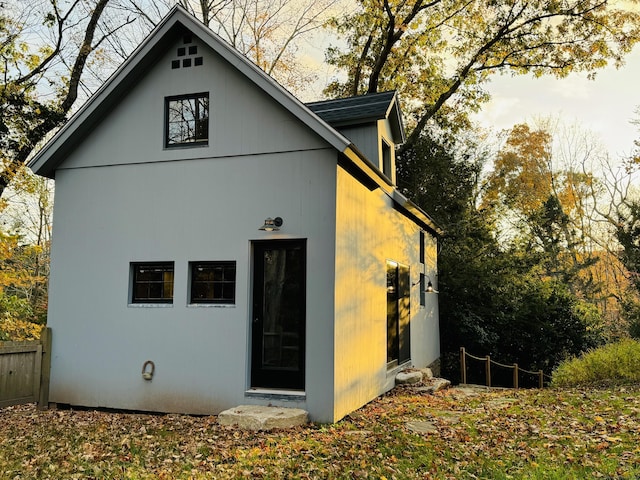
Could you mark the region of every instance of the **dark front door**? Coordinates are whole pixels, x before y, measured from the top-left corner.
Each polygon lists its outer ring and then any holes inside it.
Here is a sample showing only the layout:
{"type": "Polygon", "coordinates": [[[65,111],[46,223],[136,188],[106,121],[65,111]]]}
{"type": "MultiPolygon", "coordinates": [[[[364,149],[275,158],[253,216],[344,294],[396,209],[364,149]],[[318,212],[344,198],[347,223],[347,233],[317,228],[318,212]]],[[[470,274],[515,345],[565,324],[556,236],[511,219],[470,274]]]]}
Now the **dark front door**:
{"type": "Polygon", "coordinates": [[[306,240],[280,240],[282,241],[254,242],[254,273],[252,323],[252,354],[251,387],[303,390],[304,386],[306,287],[306,240]]]}

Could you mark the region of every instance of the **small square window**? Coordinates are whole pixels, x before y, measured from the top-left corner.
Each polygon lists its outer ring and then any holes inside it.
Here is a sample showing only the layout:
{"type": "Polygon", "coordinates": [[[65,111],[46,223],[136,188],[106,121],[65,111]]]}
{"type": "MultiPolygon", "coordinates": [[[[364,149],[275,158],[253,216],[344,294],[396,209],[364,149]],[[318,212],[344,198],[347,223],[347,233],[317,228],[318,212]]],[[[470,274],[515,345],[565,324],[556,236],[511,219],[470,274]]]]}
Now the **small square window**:
{"type": "Polygon", "coordinates": [[[206,262],[190,262],[190,304],[235,304],[236,268],[236,261],[208,261],[206,262]]]}
{"type": "Polygon", "coordinates": [[[203,57],[196,57],[194,60],[194,64],[195,66],[199,66],[203,65],[203,57]]]}
{"type": "Polygon", "coordinates": [[[186,49],[183,47],[179,47],[177,50],[177,55],[180,56],[185,56],[186,52],[186,49]]]}
{"type": "Polygon", "coordinates": [[[197,46],[189,46],[188,51],[189,55],[193,55],[197,54],[197,46]]]}
{"type": "Polygon", "coordinates": [[[209,121],[209,96],[207,92],[198,94],[165,98],[165,147],[208,145],[209,121]]]}
{"type": "Polygon", "coordinates": [[[185,58],[184,60],[183,58],[182,65],[184,67],[190,67],[192,62],[190,58],[185,58]]]}
{"type": "Polygon", "coordinates": [[[131,303],[147,303],[151,304],[160,303],[173,303],[174,262],[149,262],[147,263],[131,263],[131,270],[132,283],[131,292],[131,303]]]}
{"type": "Polygon", "coordinates": [[[192,43],[192,36],[190,35],[185,35],[183,38],[183,43],[186,44],[192,43]]]}
{"type": "Polygon", "coordinates": [[[173,60],[171,63],[171,67],[172,69],[176,69],[180,68],[180,61],[178,60],[173,60]]]}

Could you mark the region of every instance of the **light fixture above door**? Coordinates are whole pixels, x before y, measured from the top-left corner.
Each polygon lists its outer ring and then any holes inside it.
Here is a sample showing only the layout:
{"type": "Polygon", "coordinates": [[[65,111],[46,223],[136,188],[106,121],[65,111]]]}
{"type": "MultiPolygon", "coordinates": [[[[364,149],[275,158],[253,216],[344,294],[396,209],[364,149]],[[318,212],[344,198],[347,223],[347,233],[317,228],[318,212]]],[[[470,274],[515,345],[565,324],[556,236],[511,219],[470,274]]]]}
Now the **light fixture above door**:
{"type": "Polygon", "coordinates": [[[272,231],[278,231],[283,224],[283,220],[281,217],[277,217],[273,218],[269,217],[264,221],[264,223],[259,229],[259,230],[271,232],[272,231]]]}

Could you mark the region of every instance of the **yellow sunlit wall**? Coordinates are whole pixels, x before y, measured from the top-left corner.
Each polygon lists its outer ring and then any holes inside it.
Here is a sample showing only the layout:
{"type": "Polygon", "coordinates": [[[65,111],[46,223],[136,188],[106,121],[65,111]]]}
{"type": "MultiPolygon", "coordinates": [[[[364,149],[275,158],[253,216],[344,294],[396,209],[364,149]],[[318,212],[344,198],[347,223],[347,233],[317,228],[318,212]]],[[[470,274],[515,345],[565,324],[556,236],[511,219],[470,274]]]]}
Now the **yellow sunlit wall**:
{"type": "Polygon", "coordinates": [[[425,273],[419,259],[420,226],[394,208],[392,199],[380,189],[371,191],[339,167],[337,174],[336,239],[335,344],[334,378],[335,386],[334,418],[338,419],[393,387],[397,370],[387,370],[386,357],[387,306],[386,301],[386,261],[391,260],[410,266],[411,288],[411,366],[423,367],[439,358],[437,311],[437,298],[429,298],[426,306],[420,306],[419,278],[421,272],[435,278],[435,241],[428,232],[426,236],[427,243],[425,273]]]}

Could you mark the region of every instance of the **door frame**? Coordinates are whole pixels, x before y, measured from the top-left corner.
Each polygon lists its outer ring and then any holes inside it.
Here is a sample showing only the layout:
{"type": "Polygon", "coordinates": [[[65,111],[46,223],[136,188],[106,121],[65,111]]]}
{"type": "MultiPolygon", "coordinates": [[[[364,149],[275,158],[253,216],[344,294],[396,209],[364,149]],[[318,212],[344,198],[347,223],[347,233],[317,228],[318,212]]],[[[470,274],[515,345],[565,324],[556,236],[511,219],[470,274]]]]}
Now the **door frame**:
{"type": "Polygon", "coordinates": [[[251,245],[251,273],[250,292],[249,345],[248,351],[249,357],[249,388],[268,389],[279,389],[295,391],[304,391],[306,378],[306,335],[307,301],[306,297],[307,277],[307,239],[282,239],[252,240],[251,245]],[[263,340],[261,333],[257,328],[261,328],[263,311],[259,304],[264,301],[264,268],[257,262],[269,248],[302,248],[301,270],[298,274],[302,284],[297,298],[301,301],[301,322],[298,326],[299,343],[298,370],[292,371],[264,368],[261,361],[263,350],[257,343],[263,340]]]}

